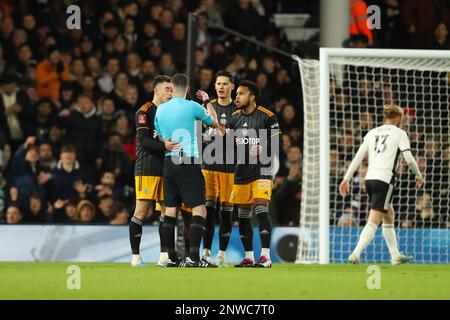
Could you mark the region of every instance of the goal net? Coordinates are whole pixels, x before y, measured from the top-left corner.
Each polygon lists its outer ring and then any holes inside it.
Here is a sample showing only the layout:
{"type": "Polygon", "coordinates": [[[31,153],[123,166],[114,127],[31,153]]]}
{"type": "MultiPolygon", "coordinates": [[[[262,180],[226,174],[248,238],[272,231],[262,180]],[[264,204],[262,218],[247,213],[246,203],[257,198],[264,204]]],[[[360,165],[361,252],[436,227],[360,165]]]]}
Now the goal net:
{"type": "MultiPolygon", "coordinates": [[[[396,189],[393,199],[393,206],[396,213],[396,228],[400,251],[413,256],[415,263],[449,263],[450,233],[450,192],[449,188],[450,172],[449,162],[450,144],[449,118],[450,102],[450,53],[429,51],[383,50],[321,49],[321,61],[299,60],[304,98],[304,148],[302,198],[297,263],[345,263],[357,243],[361,228],[366,224],[369,208],[364,179],[367,168],[367,159],[365,159],[351,182],[350,195],[343,199],[338,193],[339,184],[367,132],[383,123],[383,105],[388,104],[398,104],[405,110],[401,126],[409,135],[413,152],[425,180],[424,189],[416,189],[414,176],[409,170],[403,159],[399,159],[396,189]]],[[[367,263],[389,262],[390,256],[379,229],[375,239],[362,254],[361,261],[367,263]]]]}

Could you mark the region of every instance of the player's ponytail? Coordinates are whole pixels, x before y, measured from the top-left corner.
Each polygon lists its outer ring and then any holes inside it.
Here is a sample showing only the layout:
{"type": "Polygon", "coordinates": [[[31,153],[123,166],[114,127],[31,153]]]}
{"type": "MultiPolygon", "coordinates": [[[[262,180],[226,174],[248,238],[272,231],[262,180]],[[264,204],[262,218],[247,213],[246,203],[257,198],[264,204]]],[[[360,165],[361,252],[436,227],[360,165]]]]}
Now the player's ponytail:
{"type": "Polygon", "coordinates": [[[385,119],[393,119],[397,117],[400,117],[400,119],[403,115],[403,111],[401,107],[397,105],[393,105],[385,105],[384,108],[383,112],[385,119]]]}

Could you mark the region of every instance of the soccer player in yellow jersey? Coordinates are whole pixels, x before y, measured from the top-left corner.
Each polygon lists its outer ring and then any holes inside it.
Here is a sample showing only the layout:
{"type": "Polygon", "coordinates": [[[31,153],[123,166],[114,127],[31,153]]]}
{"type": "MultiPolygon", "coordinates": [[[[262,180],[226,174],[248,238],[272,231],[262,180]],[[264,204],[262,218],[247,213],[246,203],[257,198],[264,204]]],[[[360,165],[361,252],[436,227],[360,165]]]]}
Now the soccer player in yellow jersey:
{"type": "MultiPolygon", "coordinates": [[[[208,129],[205,133],[204,137],[207,144],[222,138],[222,147],[218,149],[214,149],[214,154],[209,153],[207,147],[204,148],[202,171],[205,179],[206,195],[206,203],[207,215],[205,225],[205,231],[203,237],[203,255],[202,259],[211,262],[211,248],[214,234],[217,203],[219,203],[220,216],[219,237],[219,251],[217,257],[216,264],[220,267],[225,267],[225,253],[231,236],[233,207],[229,202],[234,180],[234,173],[235,167],[233,163],[226,163],[226,139],[233,139],[230,135],[222,136],[218,135],[216,130],[212,129],[208,129]]],[[[217,98],[210,101],[212,106],[216,112],[218,119],[220,125],[228,129],[231,116],[236,110],[236,105],[231,96],[234,86],[234,78],[232,74],[226,71],[220,71],[216,74],[215,81],[215,89],[217,94],[217,98]]],[[[209,96],[206,92],[199,90],[196,95],[204,104],[209,102],[209,96]]]]}
{"type": "Polygon", "coordinates": [[[245,251],[245,259],[235,267],[262,267],[271,268],[270,246],[272,227],[268,211],[268,207],[272,190],[272,176],[271,169],[273,157],[278,150],[278,141],[280,132],[277,118],[271,111],[256,104],[259,90],[255,83],[245,80],[240,82],[236,95],[236,105],[238,109],[232,116],[229,126],[233,131],[237,152],[237,156],[233,190],[231,195],[230,202],[238,205],[239,229],[240,235],[245,251]],[[257,215],[262,249],[259,260],[255,263],[254,261],[252,241],[253,237],[253,231],[251,223],[252,211],[257,215]],[[265,162],[261,160],[267,155],[265,162]]]}
{"type": "MultiPolygon", "coordinates": [[[[149,210],[153,201],[160,203],[163,201],[163,168],[164,152],[167,150],[172,150],[178,147],[178,143],[170,142],[170,139],[162,143],[155,133],[154,120],[157,106],[171,99],[172,95],[171,78],[166,76],[157,76],[154,80],[154,97],[152,101],[145,104],[135,113],[135,122],[137,134],[135,170],[136,204],[135,211],[130,223],[129,228],[130,241],[132,252],[132,258],[131,265],[140,267],[145,266],[140,255],[140,245],[142,234],[142,227],[143,221],[149,210]]],[[[163,247],[164,242],[161,241],[162,246],[161,251],[166,251],[163,247]]],[[[164,213],[164,207],[160,211],[164,213]]]]}

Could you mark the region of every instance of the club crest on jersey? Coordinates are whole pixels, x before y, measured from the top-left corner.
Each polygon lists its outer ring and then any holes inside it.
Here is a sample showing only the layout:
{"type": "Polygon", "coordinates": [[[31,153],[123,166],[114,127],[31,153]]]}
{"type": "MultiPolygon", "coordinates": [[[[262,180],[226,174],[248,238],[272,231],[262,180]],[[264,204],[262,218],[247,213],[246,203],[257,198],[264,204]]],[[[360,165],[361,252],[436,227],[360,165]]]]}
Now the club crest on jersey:
{"type": "Polygon", "coordinates": [[[248,132],[248,124],[246,123],[245,122],[243,126],[242,133],[245,137],[246,136],[248,132]]]}
{"type": "Polygon", "coordinates": [[[227,121],[226,117],[227,119],[227,117],[225,113],[223,113],[220,117],[219,123],[224,126],[226,125],[227,121]]]}
{"type": "Polygon", "coordinates": [[[146,115],[142,114],[138,115],[138,124],[146,124],[146,115]]]}

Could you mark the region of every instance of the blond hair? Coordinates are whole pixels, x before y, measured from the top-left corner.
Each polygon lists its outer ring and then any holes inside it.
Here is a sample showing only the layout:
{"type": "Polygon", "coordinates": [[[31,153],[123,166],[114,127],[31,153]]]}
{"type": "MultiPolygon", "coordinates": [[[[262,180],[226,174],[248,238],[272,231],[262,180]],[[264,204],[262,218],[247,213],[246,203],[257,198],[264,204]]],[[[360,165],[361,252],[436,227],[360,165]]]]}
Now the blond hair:
{"type": "Polygon", "coordinates": [[[403,110],[400,106],[391,104],[393,105],[385,105],[384,107],[383,114],[386,120],[387,119],[393,119],[397,117],[400,117],[400,119],[403,115],[403,110]]]}

